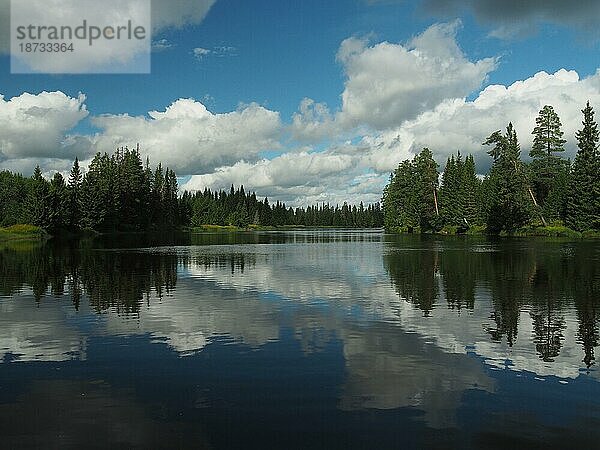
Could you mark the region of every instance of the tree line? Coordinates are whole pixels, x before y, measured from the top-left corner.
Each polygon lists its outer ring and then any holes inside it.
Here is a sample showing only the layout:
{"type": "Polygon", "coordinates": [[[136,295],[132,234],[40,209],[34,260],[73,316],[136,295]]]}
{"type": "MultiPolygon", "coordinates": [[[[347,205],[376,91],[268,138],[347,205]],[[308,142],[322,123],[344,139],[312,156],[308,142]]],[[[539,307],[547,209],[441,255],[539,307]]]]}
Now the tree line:
{"type": "Polygon", "coordinates": [[[123,146],[112,155],[97,153],[84,175],[76,157],[67,180],[58,172],[49,180],[45,179],[38,165],[30,178],[7,171],[0,171],[0,226],[19,224],[33,224],[54,233],[65,230],[73,232],[89,229],[101,232],[126,231],[143,231],[155,229],[172,229],[185,226],[220,225],[248,226],[252,224],[267,226],[300,225],[304,226],[379,227],[383,226],[383,214],[379,204],[334,206],[323,204],[301,208],[290,208],[280,201],[270,205],[268,198],[260,199],[253,193],[246,193],[243,186],[224,191],[179,192],[177,177],[174,171],[159,164],[151,168],[148,159],[143,164],[138,147],[133,150],[123,146]]]}
{"type": "Polygon", "coordinates": [[[539,112],[533,132],[534,138],[529,154],[532,160],[528,163],[521,160],[521,149],[514,126],[510,122],[504,133],[499,130],[491,134],[483,143],[493,161],[490,170],[482,179],[476,174],[473,156],[464,157],[459,153],[448,158],[441,177],[431,151],[427,148],[410,160],[402,161],[392,174],[383,194],[384,225],[387,230],[437,232],[442,230],[462,232],[475,227],[485,228],[491,234],[510,233],[527,226],[566,226],[577,231],[600,230],[600,159],[598,126],[594,118],[594,111],[588,102],[583,111],[582,127],[576,134],[578,150],[573,162],[561,156],[566,142],[559,116],[550,105],[544,106],[539,112]]]}
{"type": "Polygon", "coordinates": [[[229,225],[245,227],[251,224],[266,226],[298,225],[303,226],[321,226],[367,228],[381,227],[383,223],[383,214],[379,203],[372,204],[365,206],[361,201],[359,205],[348,205],[345,201],[342,206],[325,203],[304,207],[292,208],[279,201],[270,205],[268,198],[262,200],[258,199],[255,193],[246,193],[243,186],[236,189],[232,185],[229,192],[225,191],[213,192],[208,189],[194,193],[184,192],[181,200],[186,210],[185,214],[192,226],[200,226],[204,224],[229,225]]]}

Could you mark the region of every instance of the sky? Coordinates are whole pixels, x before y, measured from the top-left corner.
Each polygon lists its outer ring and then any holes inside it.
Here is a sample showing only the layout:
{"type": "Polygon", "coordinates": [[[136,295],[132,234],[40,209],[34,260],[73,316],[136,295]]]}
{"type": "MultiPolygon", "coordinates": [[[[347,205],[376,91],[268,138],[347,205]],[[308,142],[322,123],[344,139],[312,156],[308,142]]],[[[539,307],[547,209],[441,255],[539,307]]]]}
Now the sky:
{"type": "Polygon", "coordinates": [[[119,146],[140,144],[142,156],[176,170],[182,190],[217,189],[243,184],[245,189],[295,207],[320,202],[379,202],[383,186],[398,163],[429,146],[442,170],[448,156],[458,151],[475,156],[478,173],[485,173],[491,162],[481,143],[493,132],[513,121],[526,159],[538,111],[546,104],[553,105],[562,120],[567,146],[566,157],[573,157],[576,151],[575,131],[580,127],[581,111],[588,99],[594,107],[600,105],[599,37],[593,20],[600,16],[599,1],[523,0],[305,0],[301,2],[266,0],[152,0],[153,47],[150,74],[82,75],[10,74],[9,37],[9,0],[0,0],[0,168],[30,174],[38,163],[47,177],[58,171],[67,174],[76,156],[86,168],[96,152],[111,152],[119,146]]]}

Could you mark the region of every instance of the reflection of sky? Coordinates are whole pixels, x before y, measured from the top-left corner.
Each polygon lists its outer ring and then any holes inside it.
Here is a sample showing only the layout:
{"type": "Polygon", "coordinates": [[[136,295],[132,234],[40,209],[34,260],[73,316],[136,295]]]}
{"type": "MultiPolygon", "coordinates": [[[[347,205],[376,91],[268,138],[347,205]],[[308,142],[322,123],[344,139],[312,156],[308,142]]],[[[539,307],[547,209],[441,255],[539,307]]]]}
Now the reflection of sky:
{"type": "MultiPolygon", "coordinates": [[[[416,306],[399,298],[383,266],[382,255],[386,250],[385,244],[376,242],[332,244],[298,245],[289,244],[244,246],[196,247],[174,250],[191,258],[191,265],[179,268],[176,290],[161,300],[153,299],[135,315],[120,315],[112,311],[99,315],[86,308],[87,301],[84,294],[81,312],[76,313],[67,301],[46,298],[37,306],[28,291],[11,299],[0,299],[0,348],[7,360],[28,361],[57,361],[78,360],[93,364],[98,356],[109,360],[113,351],[108,348],[90,355],[90,341],[112,343],[112,338],[139,337],[152,348],[165,346],[180,356],[195,355],[172,363],[186,365],[184,360],[216,356],[216,349],[232,348],[231,360],[224,361],[232,369],[240,352],[254,354],[277,347],[280,358],[274,362],[273,382],[281,382],[291,375],[285,366],[297,360],[316,358],[321,368],[343,372],[333,385],[336,408],[349,414],[364,410],[391,410],[402,407],[414,407],[423,413],[422,419],[433,428],[447,428],[461,425],[465,408],[476,408],[481,399],[502,398],[496,405],[499,411],[515,408],[505,400],[526,387],[540,397],[548,389],[554,393],[574,392],[563,401],[573,405],[585,405],[584,389],[596,391],[596,370],[588,376],[581,373],[583,350],[577,342],[577,319],[574,310],[559,311],[566,325],[562,350],[554,362],[544,362],[537,356],[532,339],[532,316],[525,308],[519,314],[519,334],[513,347],[491,340],[485,329],[491,322],[492,306],[488,286],[476,286],[474,310],[447,310],[441,277],[438,304],[426,319],[416,306]],[[239,266],[201,264],[229,252],[243,253],[246,257],[243,274],[239,266]]],[[[532,414],[523,421],[539,420],[539,400],[527,406],[532,414]]],[[[156,357],[149,369],[154,371],[162,365],[156,357]]],[[[311,382],[318,384],[326,374],[323,370],[311,382]]],[[[494,407],[486,413],[493,422],[494,407]]],[[[244,371],[237,367],[236,375],[244,377],[244,371]]]]}

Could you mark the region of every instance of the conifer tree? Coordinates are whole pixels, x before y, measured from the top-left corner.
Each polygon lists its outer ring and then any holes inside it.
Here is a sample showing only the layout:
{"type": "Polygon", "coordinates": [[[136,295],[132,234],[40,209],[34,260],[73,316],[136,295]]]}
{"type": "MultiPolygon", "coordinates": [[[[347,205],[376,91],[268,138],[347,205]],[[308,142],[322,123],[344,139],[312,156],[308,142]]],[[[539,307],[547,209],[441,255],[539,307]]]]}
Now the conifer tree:
{"type": "Polygon", "coordinates": [[[567,162],[554,154],[563,152],[566,141],[562,138],[561,121],[551,105],[546,105],[540,111],[536,121],[536,126],[532,132],[534,139],[530,155],[534,159],[530,165],[530,173],[532,186],[535,196],[545,216],[556,219],[564,215],[564,199],[565,179],[567,175],[567,162]]]}
{"type": "Polygon", "coordinates": [[[428,148],[424,148],[414,159],[414,164],[416,176],[416,181],[417,197],[419,204],[419,217],[420,227],[424,230],[436,230],[440,228],[441,223],[439,217],[438,190],[439,179],[438,166],[434,159],[432,153],[428,148]]]}
{"type": "Polygon", "coordinates": [[[464,208],[467,200],[465,197],[466,193],[464,187],[464,172],[465,164],[462,159],[460,152],[458,152],[456,158],[452,155],[447,161],[446,167],[442,175],[442,184],[440,191],[441,214],[446,224],[457,226],[464,225],[464,208]]]}
{"type": "Polygon", "coordinates": [[[48,212],[47,221],[44,227],[52,232],[63,229],[67,225],[68,215],[69,217],[68,210],[69,201],[67,188],[62,175],[58,172],[54,174],[50,184],[47,199],[48,212]]]}
{"type": "Polygon", "coordinates": [[[461,196],[463,200],[463,216],[467,226],[471,226],[477,224],[481,224],[480,199],[480,188],[481,182],[477,177],[474,159],[472,155],[469,155],[465,160],[462,173],[461,184],[461,196]]]}
{"type": "Polygon", "coordinates": [[[566,141],[562,138],[564,134],[561,129],[562,124],[558,115],[550,105],[545,105],[536,119],[536,126],[532,132],[534,139],[532,148],[529,155],[533,158],[537,158],[548,157],[557,152],[563,152],[566,141]]]}
{"type": "Polygon", "coordinates": [[[71,229],[75,229],[80,226],[81,216],[81,189],[83,178],[80,168],[78,158],[76,157],[72,168],[70,174],[68,182],[68,214],[69,214],[66,225],[71,229]]]}
{"type": "Polygon", "coordinates": [[[516,132],[510,122],[503,136],[499,130],[491,134],[483,145],[495,145],[488,152],[494,160],[489,176],[489,205],[487,221],[488,230],[492,233],[498,233],[502,231],[510,232],[528,223],[531,217],[531,207],[528,198],[528,186],[524,168],[520,156],[520,148],[516,132]]]}
{"type": "Polygon", "coordinates": [[[582,111],[584,118],[582,123],[583,128],[575,134],[578,141],[578,151],[572,167],[567,208],[567,225],[577,230],[600,229],[600,156],[598,152],[599,136],[598,126],[594,119],[594,111],[588,100],[586,107],[582,111]]]}
{"type": "Polygon", "coordinates": [[[46,226],[48,222],[48,215],[49,209],[47,204],[49,184],[43,177],[39,165],[36,167],[32,176],[31,188],[27,197],[28,220],[31,224],[42,227],[46,226]]]}
{"type": "Polygon", "coordinates": [[[390,183],[386,187],[383,194],[384,224],[387,229],[401,228],[405,228],[409,231],[419,226],[419,204],[415,187],[416,177],[414,167],[411,161],[407,160],[401,163],[391,176],[390,183]]]}

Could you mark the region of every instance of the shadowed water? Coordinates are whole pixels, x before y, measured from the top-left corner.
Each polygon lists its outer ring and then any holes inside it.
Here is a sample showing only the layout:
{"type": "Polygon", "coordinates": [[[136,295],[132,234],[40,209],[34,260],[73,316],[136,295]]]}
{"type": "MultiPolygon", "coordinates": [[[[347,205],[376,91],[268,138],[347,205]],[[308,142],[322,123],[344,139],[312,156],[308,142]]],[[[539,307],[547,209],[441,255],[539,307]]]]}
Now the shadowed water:
{"type": "Polygon", "coordinates": [[[123,236],[73,242],[0,244],[0,435],[4,446],[24,448],[178,448],[553,448],[595,448],[600,437],[600,383],[595,357],[600,341],[600,242],[523,239],[490,240],[467,237],[393,236],[380,233],[342,230],[207,234],[179,236],[123,236]]]}

